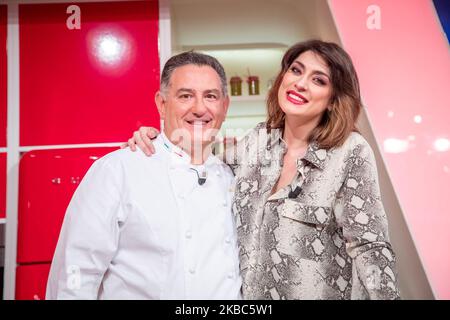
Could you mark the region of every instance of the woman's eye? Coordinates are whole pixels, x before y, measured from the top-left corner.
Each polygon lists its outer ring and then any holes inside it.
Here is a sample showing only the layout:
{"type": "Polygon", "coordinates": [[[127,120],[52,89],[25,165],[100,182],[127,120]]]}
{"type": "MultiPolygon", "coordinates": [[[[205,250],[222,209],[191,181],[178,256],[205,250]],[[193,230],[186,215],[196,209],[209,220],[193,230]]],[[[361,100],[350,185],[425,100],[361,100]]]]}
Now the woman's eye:
{"type": "Polygon", "coordinates": [[[325,85],[326,83],[326,81],[321,78],[315,78],[314,81],[320,85],[325,85]]]}
{"type": "Polygon", "coordinates": [[[291,70],[294,74],[299,74],[301,72],[297,67],[293,66],[292,65],[291,70]]]}

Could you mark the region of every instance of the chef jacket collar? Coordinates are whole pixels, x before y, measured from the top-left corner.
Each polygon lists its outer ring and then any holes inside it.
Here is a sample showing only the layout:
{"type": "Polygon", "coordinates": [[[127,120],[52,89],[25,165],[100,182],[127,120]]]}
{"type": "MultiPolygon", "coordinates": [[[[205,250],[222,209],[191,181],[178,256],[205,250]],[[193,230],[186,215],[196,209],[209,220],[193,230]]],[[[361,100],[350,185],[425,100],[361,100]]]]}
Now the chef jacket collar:
{"type": "MultiPolygon", "coordinates": [[[[171,142],[167,137],[163,131],[157,138],[160,142],[165,150],[171,154],[171,159],[177,162],[181,162],[193,167],[198,165],[191,164],[191,156],[187,153],[181,148],[171,142]]],[[[207,166],[220,163],[220,161],[217,157],[212,154],[210,154],[204,163],[198,166],[207,166]]]]}

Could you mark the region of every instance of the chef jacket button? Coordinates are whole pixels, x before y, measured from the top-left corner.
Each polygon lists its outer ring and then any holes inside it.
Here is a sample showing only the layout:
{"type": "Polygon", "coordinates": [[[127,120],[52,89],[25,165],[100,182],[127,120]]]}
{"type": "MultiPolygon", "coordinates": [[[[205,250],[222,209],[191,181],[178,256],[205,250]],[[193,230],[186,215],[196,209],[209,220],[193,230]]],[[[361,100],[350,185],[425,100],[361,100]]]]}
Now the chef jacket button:
{"type": "Polygon", "coordinates": [[[184,200],[185,198],[185,196],[181,194],[178,195],[179,199],[184,200]]]}
{"type": "Polygon", "coordinates": [[[226,244],[230,244],[231,241],[229,237],[228,236],[225,240],[225,242],[226,244]]]}
{"type": "Polygon", "coordinates": [[[216,172],[216,175],[220,177],[221,175],[220,171],[218,169],[216,172]]]}
{"type": "Polygon", "coordinates": [[[225,208],[227,206],[227,202],[225,199],[222,204],[225,208]]]}
{"type": "Polygon", "coordinates": [[[170,170],[174,170],[175,168],[175,166],[174,165],[170,165],[169,169],[170,167],[170,170]]]}
{"type": "Polygon", "coordinates": [[[227,277],[229,278],[227,279],[233,279],[234,277],[233,273],[231,272],[230,272],[227,277]]]}
{"type": "Polygon", "coordinates": [[[191,239],[192,238],[192,234],[191,231],[187,231],[185,235],[185,236],[187,239],[191,239]]]}
{"type": "Polygon", "coordinates": [[[192,266],[189,270],[190,273],[193,274],[195,273],[195,268],[193,267],[192,266]]]}

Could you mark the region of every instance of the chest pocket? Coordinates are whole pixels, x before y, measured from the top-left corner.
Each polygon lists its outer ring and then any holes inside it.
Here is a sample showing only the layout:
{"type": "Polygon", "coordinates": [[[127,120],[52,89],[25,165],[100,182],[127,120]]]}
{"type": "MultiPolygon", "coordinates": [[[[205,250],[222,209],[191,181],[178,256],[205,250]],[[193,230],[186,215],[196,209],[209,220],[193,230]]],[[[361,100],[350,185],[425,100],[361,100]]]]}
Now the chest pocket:
{"type": "Polygon", "coordinates": [[[284,203],[278,207],[279,218],[278,222],[278,226],[274,231],[277,250],[282,253],[305,259],[314,259],[325,251],[325,244],[330,241],[329,237],[324,230],[332,221],[332,208],[324,206],[316,206],[303,204],[294,199],[285,199],[284,203]]]}
{"type": "Polygon", "coordinates": [[[284,203],[281,207],[281,216],[300,222],[316,225],[325,225],[330,220],[331,214],[331,207],[322,206],[318,206],[308,205],[301,203],[294,199],[285,199],[284,203]]]}

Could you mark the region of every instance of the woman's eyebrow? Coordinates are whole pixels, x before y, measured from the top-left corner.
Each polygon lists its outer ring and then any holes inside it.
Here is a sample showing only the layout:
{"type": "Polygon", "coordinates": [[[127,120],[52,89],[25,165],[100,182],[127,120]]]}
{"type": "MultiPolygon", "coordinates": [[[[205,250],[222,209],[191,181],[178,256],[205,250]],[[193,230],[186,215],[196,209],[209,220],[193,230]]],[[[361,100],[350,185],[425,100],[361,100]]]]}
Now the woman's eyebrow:
{"type": "MultiPolygon", "coordinates": [[[[313,70],[313,73],[323,75],[327,77],[327,78],[331,78],[330,77],[327,73],[320,70],[313,70]]],[[[303,69],[305,69],[305,65],[299,61],[297,60],[296,59],[293,63],[293,64],[297,64],[303,69]]]]}

